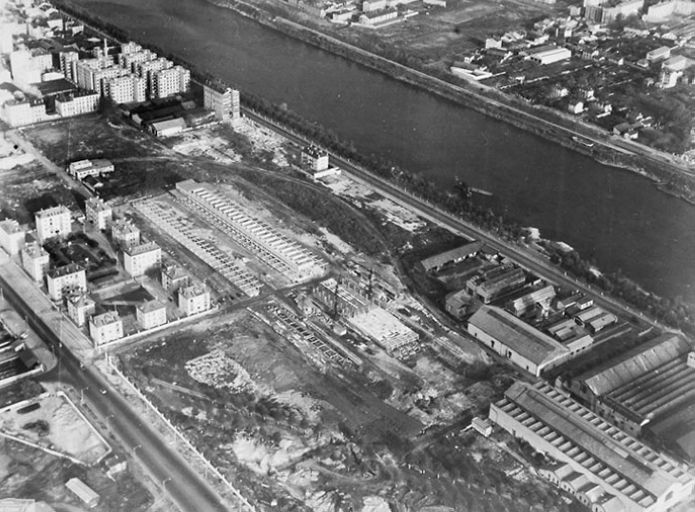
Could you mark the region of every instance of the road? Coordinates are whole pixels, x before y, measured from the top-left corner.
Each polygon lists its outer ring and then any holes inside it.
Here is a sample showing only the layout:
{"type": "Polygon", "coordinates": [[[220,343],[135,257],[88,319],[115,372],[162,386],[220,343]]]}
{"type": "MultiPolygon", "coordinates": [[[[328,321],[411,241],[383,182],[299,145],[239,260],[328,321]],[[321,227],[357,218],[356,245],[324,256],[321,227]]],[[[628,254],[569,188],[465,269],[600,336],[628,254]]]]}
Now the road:
{"type": "MultiPolygon", "coordinates": [[[[602,291],[577,280],[568,275],[561,269],[550,264],[539,255],[521,247],[501,240],[489,233],[442,210],[430,203],[406,192],[384,179],[379,177],[350,161],[331,153],[332,161],[347,174],[367,184],[381,194],[413,212],[443,227],[473,240],[483,241],[488,247],[509,257],[528,270],[549,281],[573,289],[577,289],[594,297],[597,304],[615,313],[623,315],[641,317],[652,325],[664,329],[668,329],[652,319],[645,318],[642,313],[615,298],[604,295],[602,291]]],[[[310,143],[307,139],[245,108],[244,114],[256,121],[282,134],[292,141],[302,145],[310,143]]]]}
{"type": "Polygon", "coordinates": [[[69,374],[77,389],[84,390],[84,398],[93,412],[105,422],[110,430],[131,453],[145,466],[149,473],[169,494],[183,512],[226,512],[231,509],[224,506],[218,494],[195,472],[190,468],[185,460],[165,443],[160,436],[135,413],[123,397],[112,389],[96,371],[88,367],[80,368],[80,362],[69,350],[64,349],[60,339],[20,296],[0,277],[0,286],[3,290],[6,298],[26,319],[29,324],[44,341],[57,352],[60,360],[61,370],[69,374]]]}

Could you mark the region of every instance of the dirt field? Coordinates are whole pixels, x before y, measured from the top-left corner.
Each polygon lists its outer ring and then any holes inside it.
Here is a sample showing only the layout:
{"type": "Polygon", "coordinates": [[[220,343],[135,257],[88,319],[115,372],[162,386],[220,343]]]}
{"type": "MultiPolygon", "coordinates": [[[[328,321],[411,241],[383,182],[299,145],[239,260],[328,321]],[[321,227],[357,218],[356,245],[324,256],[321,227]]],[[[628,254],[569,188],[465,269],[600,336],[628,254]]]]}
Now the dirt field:
{"type": "Polygon", "coordinates": [[[101,468],[81,466],[19,443],[0,439],[0,498],[18,498],[44,501],[58,510],[85,511],[82,503],[64,485],[69,479],[75,477],[79,478],[97,492],[101,496],[98,508],[99,512],[146,512],[152,503],[152,497],[130,473],[124,472],[116,476],[112,481],[101,468]]]}
{"type": "Polygon", "coordinates": [[[0,188],[2,192],[0,196],[0,218],[12,217],[21,223],[28,223],[33,222],[33,213],[40,209],[57,205],[63,204],[71,208],[76,208],[78,204],[82,202],[81,198],[77,198],[71,189],[66,188],[64,182],[44,169],[39,162],[33,162],[12,168],[0,170],[0,188]]]}
{"type": "Polygon", "coordinates": [[[73,405],[63,397],[54,395],[37,400],[30,405],[4,412],[0,417],[0,430],[19,438],[54,450],[74,458],[88,465],[96,463],[110,451],[110,447],[105,444],[90,424],[85,421],[73,405]]]}

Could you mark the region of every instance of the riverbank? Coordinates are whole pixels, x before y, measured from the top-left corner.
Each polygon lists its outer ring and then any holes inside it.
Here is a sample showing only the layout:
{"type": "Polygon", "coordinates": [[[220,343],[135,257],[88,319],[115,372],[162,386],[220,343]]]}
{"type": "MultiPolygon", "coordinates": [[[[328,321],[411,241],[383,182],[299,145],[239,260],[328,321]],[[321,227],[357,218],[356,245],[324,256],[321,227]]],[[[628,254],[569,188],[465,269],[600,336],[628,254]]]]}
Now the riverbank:
{"type": "Polygon", "coordinates": [[[494,89],[477,84],[465,87],[399,63],[321,32],[265,10],[238,0],[205,0],[210,4],[231,10],[266,27],[372,70],[377,71],[416,88],[425,90],[457,105],[465,107],[538,136],[593,159],[602,164],[636,173],[653,181],[659,190],[674,197],[695,205],[695,180],[691,171],[670,162],[670,156],[660,154],[655,150],[630,144],[630,149],[607,140],[613,136],[597,127],[574,121],[557,112],[533,106],[494,89]],[[589,140],[593,144],[589,146],[574,140],[574,136],[589,140]]]}

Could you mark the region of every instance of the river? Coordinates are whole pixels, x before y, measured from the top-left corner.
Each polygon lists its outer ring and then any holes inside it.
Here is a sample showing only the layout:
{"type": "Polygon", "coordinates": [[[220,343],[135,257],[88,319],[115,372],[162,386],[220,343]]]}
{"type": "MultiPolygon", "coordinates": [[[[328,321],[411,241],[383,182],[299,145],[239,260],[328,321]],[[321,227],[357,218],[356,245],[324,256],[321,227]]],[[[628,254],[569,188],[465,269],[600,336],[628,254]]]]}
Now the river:
{"type": "Polygon", "coordinates": [[[215,7],[202,0],[80,0],[77,4],[128,32],[134,39],[155,44],[194,63],[240,88],[282,104],[329,128],[365,153],[385,156],[401,166],[426,175],[447,188],[458,176],[470,185],[492,192],[495,209],[526,225],[540,228],[543,236],[567,242],[607,271],[619,270],[653,292],[695,303],[695,207],[659,191],[653,183],[631,172],[611,168],[518,129],[463,108],[265,28],[226,9],[215,7]]]}

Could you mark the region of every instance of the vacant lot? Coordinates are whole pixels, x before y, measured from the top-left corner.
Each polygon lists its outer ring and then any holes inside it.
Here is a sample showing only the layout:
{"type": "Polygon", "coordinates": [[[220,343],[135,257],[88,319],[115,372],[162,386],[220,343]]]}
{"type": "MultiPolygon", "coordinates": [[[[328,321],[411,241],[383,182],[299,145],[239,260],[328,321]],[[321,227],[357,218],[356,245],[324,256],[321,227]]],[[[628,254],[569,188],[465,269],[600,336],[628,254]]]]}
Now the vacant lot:
{"type": "Polygon", "coordinates": [[[66,188],[64,182],[43,168],[40,163],[35,161],[6,170],[0,170],[0,218],[12,217],[21,223],[28,223],[33,222],[33,214],[40,209],[63,204],[73,209],[83,200],[75,196],[72,190],[66,188]]]}
{"type": "Polygon", "coordinates": [[[165,149],[153,139],[137,129],[119,121],[106,120],[99,115],[84,117],[70,118],[52,123],[24,129],[23,132],[47,158],[59,165],[64,165],[73,161],[88,158],[105,158],[109,159],[143,157],[161,154],[165,149]]]}

